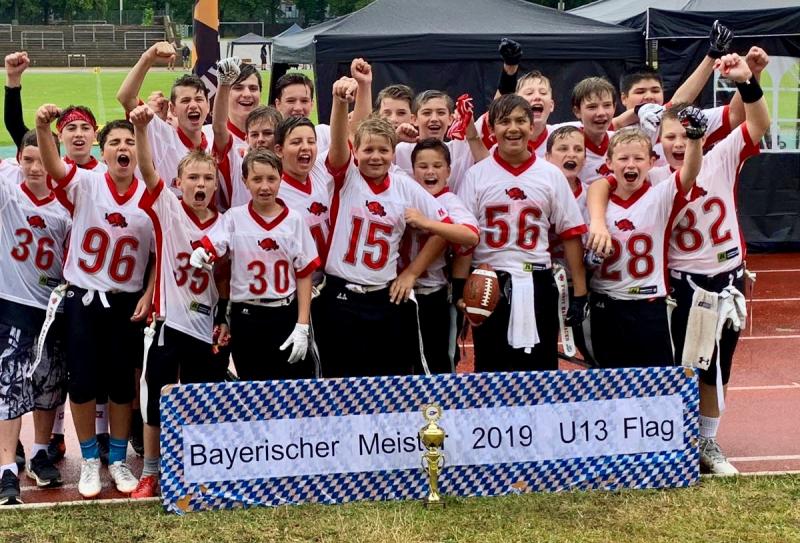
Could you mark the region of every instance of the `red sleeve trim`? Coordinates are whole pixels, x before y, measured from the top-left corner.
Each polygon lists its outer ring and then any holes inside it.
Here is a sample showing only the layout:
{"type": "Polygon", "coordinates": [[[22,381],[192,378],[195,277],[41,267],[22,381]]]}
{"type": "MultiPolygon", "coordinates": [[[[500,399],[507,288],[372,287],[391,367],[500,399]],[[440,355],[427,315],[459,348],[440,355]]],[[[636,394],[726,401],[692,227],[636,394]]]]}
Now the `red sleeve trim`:
{"type": "Polygon", "coordinates": [[[200,241],[201,246],[212,256],[212,260],[218,260],[219,256],[212,242],[207,236],[203,236],[203,237],[200,241]]]}
{"type": "Polygon", "coordinates": [[[706,192],[695,183],[688,192],[684,192],[681,183],[680,169],[675,172],[675,178],[677,193],[675,199],[675,203],[679,204],[679,209],[702,196],[706,192]]]}
{"type": "Polygon", "coordinates": [[[156,185],[152,190],[146,190],[143,194],[141,198],[139,203],[139,207],[144,210],[152,209],[155,202],[163,191],[165,184],[163,180],[159,178],[159,179],[156,185]]]}
{"type": "Polygon", "coordinates": [[[588,232],[588,227],[584,224],[583,224],[564,231],[559,234],[560,239],[564,240],[571,239],[578,237],[587,232],[588,232]]]}
{"type": "Polygon", "coordinates": [[[334,180],[335,187],[339,189],[344,182],[346,175],[348,169],[352,160],[352,153],[347,162],[342,166],[338,168],[334,168],[329,161],[329,156],[326,156],[325,162],[325,166],[327,170],[332,176],[334,180]]]}
{"type": "Polygon", "coordinates": [[[304,278],[308,276],[320,266],[321,262],[319,257],[317,257],[312,261],[305,267],[295,272],[297,278],[304,278]]]}
{"type": "Polygon", "coordinates": [[[729,110],[730,106],[728,105],[723,106],[722,123],[720,127],[708,136],[703,146],[704,150],[707,150],[731,133],[731,128],[729,110]]]}
{"type": "Polygon", "coordinates": [[[746,121],[741,126],[742,133],[745,145],[741,151],[739,157],[740,162],[742,162],[748,158],[759,154],[760,152],[759,141],[754,142],[749,132],[746,121]]]}
{"type": "Polygon", "coordinates": [[[604,178],[608,183],[610,187],[611,192],[615,191],[618,185],[616,178],[612,175],[610,175],[604,178]]]}
{"type": "Polygon", "coordinates": [[[54,190],[62,190],[66,185],[70,183],[74,177],[78,169],[77,164],[72,164],[71,169],[67,173],[62,179],[55,180],[55,185],[51,188],[54,190]]]}
{"type": "Polygon", "coordinates": [[[233,137],[229,137],[228,142],[224,149],[220,149],[217,145],[217,141],[215,138],[214,145],[212,150],[212,154],[219,160],[227,156],[228,152],[232,149],[233,143],[233,137]]]}

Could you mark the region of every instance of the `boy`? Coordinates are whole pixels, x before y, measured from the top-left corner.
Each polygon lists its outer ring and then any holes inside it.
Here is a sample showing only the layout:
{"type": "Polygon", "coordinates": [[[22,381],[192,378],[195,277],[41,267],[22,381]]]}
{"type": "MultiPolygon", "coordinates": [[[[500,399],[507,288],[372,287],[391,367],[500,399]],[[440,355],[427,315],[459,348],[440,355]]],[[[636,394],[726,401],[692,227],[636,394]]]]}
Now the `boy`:
{"type": "MultiPolygon", "coordinates": [[[[170,95],[170,107],[179,125],[175,128],[159,117],[154,120],[148,132],[156,170],[172,190],[179,193],[174,184],[177,174],[177,165],[184,156],[194,149],[210,152],[213,145],[213,134],[208,130],[204,130],[204,123],[209,113],[208,91],[201,79],[194,75],[183,75],[174,81],[170,95]]],[[[147,72],[159,59],[170,58],[174,51],[168,42],[160,42],[155,44],[142,54],[139,60],[126,77],[117,93],[117,99],[128,114],[139,104],[137,96],[147,72]]]]}
{"type": "MultiPolygon", "coordinates": [[[[260,74],[253,64],[240,64],[237,78],[229,85],[226,102],[227,108],[227,114],[223,118],[225,125],[233,141],[233,148],[245,150],[248,148],[246,122],[248,116],[255,108],[259,106],[262,89],[262,80],[260,74]]],[[[219,87],[215,102],[219,97],[219,87]]],[[[215,141],[218,136],[215,131],[215,141]]]]}
{"type": "Polygon", "coordinates": [[[410,87],[400,84],[395,84],[384,88],[378,94],[375,101],[375,110],[382,118],[386,120],[396,129],[402,124],[412,122],[412,105],[414,97],[413,91],[410,87]]]}
{"type": "Polygon", "coordinates": [[[406,226],[405,211],[408,207],[419,208],[428,219],[447,222],[447,214],[425,190],[412,180],[389,172],[394,157],[395,131],[387,121],[371,118],[361,123],[355,133],[352,154],[348,144],[347,109],[358,87],[354,80],[344,77],[334,84],[331,123],[331,145],[326,163],[335,183],[330,209],[331,227],[326,265],[326,286],[318,299],[321,322],[315,331],[326,377],[406,374],[413,365],[422,363],[422,354],[417,332],[412,339],[407,332],[417,324],[413,305],[402,303],[412,294],[414,281],[444,248],[444,240],[435,235],[431,237],[420,254],[409,267],[401,282],[397,276],[397,261],[399,245],[406,226]],[[355,331],[357,340],[346,342],[341,338],[352,337],[355,331]],[[379,365],[375,356],[381,356],[379,365]]]}
{"type": "MultiPolygon", "coordinates": [[[[489,120],[498,143],[490,158],[469,169],[459,194],[466,206],[478,219],[482,236],[473,253],[473,265],[488,264],[497,270],[501,285],[500,301],[491,316],[473,331],[476,371],[524,371],[557,369],[557,338],[558,334],[557,291],[552,271],[547,234],[552,226],[564,242],[565,251],[573,276],[576,298],[585,297],[586,289],[582,260],[583,252],[580,236],[587,229],[563,174],[554,166],[537,158],[528,146],[533,128],[533,113],[530,105],[522,96],[503,95],[489,106],[489,120]]],[[[582,322],[583,309],[570,307],[570,324],[582,322]]]]}
{"type": "Polygon", "coordinates": [[[614,134],[610,129],[615,109],[616,92],[613,86],[606,79],[599,77],[589,77],[579,82],[572,91],[572,111],[582,124],[582,128],[586,150],[586,161],[578,176],[583,183],[590,184],[596,180],[610,173],[606,164],[606,155],[610,136],[614,134]]]}
{"type": "Polygon", "coordinates": [[[34,370],[32,365],[36,356],[37,337],[43,323],[51,290],[62,282],[62,265],[71,221],[68,213],[56,200],[46,181],[46,173],[42,165],[35,133],[29,132],[21,139],[19,161],[24,180],[18,184],[16,172],[11,175],[0,174],[0,248],[3,254],[0,288],[0,342],[3,352],[0,368],[0,505],[21,503],[17,464],[14,460],[23,414],[33,411],[35,432],[33,450],[27,466],[27,474],[41,488],[61,485],[61,475],[48,457],[47,450],[56,407],[64,402],[66,391],[66,370],[62,347],[61,318],[50,332],[41,362],[34,370]]]}
{"type": "Polygon", "coordinates": [[[290,209],[277,197],[280,186],[281,164],[276,155],[270,151],[254,150],[246,153],[242,167],[245,183],[252,196],[250,203],[230,209],[201,241],[202,246],[195,249],[190,261],[194,267],[202,267],[226,253],[230,253],[231,263],[230,298],[232,302],[230,321],[233,360],[238,377],[243,380],[264,380],[312,378],[318,375],[314,358],[308,353],[310,330],[311,274],[320,264],[313,239],[300,214],[290,209]],[[284,351],[291,346],[291,353],[287,356],[284,351]]]}
{"type": "Polygon", "coordinates": [[[592,228],[597,228],[596,223],[606,224],[611,233],[613,249],[592,276],[591,325],[593,356],[601,367],[673,366],[673,356],[667,320],[665,262],[667,238],[673,221],[687,203],[699,197],[701,190],[694,185],[702,162],[702,137],[705,132],[704,118],[699,108],[687,107],[678,114],[690,140],[682,168],[667,181],[653,187],[647,177],[654,161],[650,138],[639,129],[624,129],[615,134],[609,145],[607,163],[613,174],[590,187],[588,197],[592,228]],[[606,213],[602,214],[602,206],[593,206],[594,198],[606,199],[609,190],[613,190],[606,213]],[[623,341],[619,341],[619,330],[636,330],[623,341]]]}
{"type": "Polygon", "coordinates": [[[108,393],[110,426],[109,471],[119,492],[128,493],[134,490],[138,482],[125,462],[134,390],[134,370],[142,358],[141,321],[147,316],[152,297],[151,286],[141,295],[152,242],[152,228],[149,218],[137,205],[146,187],[134,177],[136,162],[133,128],[128,121],[110,121],[98,135],[101,151],[108,170],[104,175],[64,165],[50,136],[50,123],[59,117],[60,111],[54,104],[40,106],[36,116],[37,135],[44,167],[55,183],[56,196],[74,217],[69,248],[64,267],[64,278],[70,283],[65,296],[66,348],[71,410],[83,457],[78,491],[86,498],[95,497],[101,490],[99,453],[95,433],[95,401],[99,389],[108,393]],[[113,364],[108,359],[109,353],[115,353],[113,364]]]}
{"type": "Polygon", "coordinates": [[[243,147],[237,144],[237,138],[231,129],[231,122],[228,118],[229,105],[233,100],[234,90],[242,77],[239,60],[236,56],[218,61],[218,78],[219,84],[212,119],[212,128],[214,136],[214,154],[218,159],[220,172],[223,180],[220,198],[222,210],[249,202],[250,195],[245,189],[241,179],[241,170],[242,158],[247,150],[258,149],[273,150],[275,130],[282,118],[279,112],[272,107],[260,106],[250,110],[244,123],[243,141],[247,145],[243,147]]]}
{"type": "MultiPolygon", "coordinates": [[[[275,95],[274,105],[284,118],[294,116],[309,117],[314,106],[314,91],[313,82],[304,74],[296,72],[288,72],[276,80],[274,91],[275,95]]],[[[331,131],[330,126],[318,123],[315,128],[319,153],[324,154],[330,145],[331,131]]]]}
{"type": "Polygon", "coordinates": [[[181,160],[178,167],[178,188],[183,192],[181,201],[167,190],[153,167],[146,131],[154,113],[147,105],[136,107],[129,116],[135,128],[137,159],[147,189],[138,205],[149,215],[155,230],[157,243],[156,252],[159,277],[154,294],[154,312],[161,324],[157,342],[149,349],[140,396],[140,405],[144,422],[144,468],[137,487],[130,495],[134,498],[155,497],[159,470],[159,400],[162,387],[176,383],[219,382],[224,379],[227,362],[214,356],[212,349],[212,331],[216,323],[220,345],[225,345],[228,333],[224,317],[227,299],[217,308],[219,296],[212,276],[207,270],[192,268],[188,260],[196,245],[220,219],[219,214],[209,207],[215,195],[217,173],[214,158],[200,151],[192,151],[181,160]]]}
{"type": "MultiPolygon", "coordinates": [[[[418,94],[414,99],[412,121],[414,126],[402,125],[397,129],[399,133],[412,134],[411,141],[401,141],[396,146],[394,163],[409,176],[414,176],[411,155],[416,141],[431,138],[444,141],[448,130],[454,119],[454,102],[446,93],[436,90],[427,90],[418,94]]],[[[489,154],[483,146],[473,122],[467,123],[466,140],[453,140],[446,142],[452,158],[451,173],[448,184],[451,190],[456,191],[467,169],[489,154]]]]}
{"type": "MultiPolygon", "coordinates": [[[[455,194],[448,190],[447,181],[450,174],[450,155],[446,144],[440,140],[430,138],[419,142],[411,153],[415,180],[444,207],[453,224],[428,219],[416,209],[410,208],[405,212],[407,224],[413,228],[406,229],[401,248],[400,270],[409,265],[420,251],[431,234],[438,235],[452,243],[456,252],[463,253],[472,248],[479,240],[478,222],[455,194]]],[[[450,303],[448,292],[449,285],[446,256],[443,252],[416,280],[414,289],[418,307],[419,324],[426,362],[431,373],[453,373],[455,369],[450,354],[456,346],[450,344],[451,326],[450,303]]]]}

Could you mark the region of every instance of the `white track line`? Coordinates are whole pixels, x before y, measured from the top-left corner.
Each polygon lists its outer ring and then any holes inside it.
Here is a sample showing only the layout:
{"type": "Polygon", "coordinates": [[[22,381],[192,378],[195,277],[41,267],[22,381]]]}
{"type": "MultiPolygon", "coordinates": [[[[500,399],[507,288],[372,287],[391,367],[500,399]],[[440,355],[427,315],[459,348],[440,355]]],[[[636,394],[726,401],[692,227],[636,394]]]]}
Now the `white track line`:
{"type": "Polygon", "coordinates": [[[777,335],[755,336],[741,336],[739,339],[740,341],[745,340],[763,340],[786,339],[800,339],[800,334],[795,334],[793,335],[777,335]]]}
{"type": "Polygon", "coordinates": [[[749,270],[757,273],[793,273],[800,272],[800,269],[770,269],[766,270],[749,270]]]}
{"type": "Polygon", "coordinates": [[[749,300],[747,301],[751,302],[793,302],[800,301],[800,297],[791,297],[787,298],[772,298],[760,299],[762,298],[749,300]]]}
{"type": "Polygon", "coordinates": [[[777,455],[773,456],[762,456],[740,457],[729,457],[728,460],[732,462],[753,462],[776,461],[782,461],[793,460],[800,461],[800,455],[777,455]]]}
{"type": "Polygon", "coordinates": [[[736,387],[729,386],[727,390],[730,391],[753,391],[770,390],[793,389],[800,389],[800,384],[796,383],[785,385],[772,385],[750,386],[734,386],[736,387]]]}

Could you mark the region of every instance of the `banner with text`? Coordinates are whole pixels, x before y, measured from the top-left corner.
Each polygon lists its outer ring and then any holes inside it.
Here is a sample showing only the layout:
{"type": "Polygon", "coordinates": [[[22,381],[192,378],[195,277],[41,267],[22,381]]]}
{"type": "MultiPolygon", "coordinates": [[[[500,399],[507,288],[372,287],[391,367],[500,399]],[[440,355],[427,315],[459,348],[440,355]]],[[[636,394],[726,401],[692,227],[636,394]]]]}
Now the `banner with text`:
{"type": "Polygon", "coordinates": [[[427,492],[427,478],[420,465],[423,448],[417,433],[425,423],[421,408],[432,401],[443,408],[445,466],[439,483],[444,496],[481,496],[534,491],[670,487],[689,485],[697,481],[697,385],[693,371],[681,367],[563,372],[446,375],[294,381],[229,383],[176,386],[166,389],[161,399],[162,439],[162,495],[165,507],[174,513],[250,505],[275,505],[310,502],[337,503],[355,500],[419,499],[427,492]]]}

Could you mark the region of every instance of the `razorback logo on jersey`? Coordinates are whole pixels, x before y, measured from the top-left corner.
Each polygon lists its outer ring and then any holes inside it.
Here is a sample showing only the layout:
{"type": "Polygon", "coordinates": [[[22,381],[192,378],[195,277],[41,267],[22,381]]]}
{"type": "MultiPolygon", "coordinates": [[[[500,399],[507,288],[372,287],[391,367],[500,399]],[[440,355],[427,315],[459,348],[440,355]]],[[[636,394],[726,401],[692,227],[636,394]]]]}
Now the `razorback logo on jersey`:
{"type": "Polygon", "coordinates": [[[375,215],[382,217],[386,216],[386,212],[384,208],[380,202],[374,201],[370,202],[368,200],[365,204],[369,212],[375,215]]]}
{"type": "Polygon", "coordinates": [[[264,238],[258,242],[259,247],[266,251],[277,250],[279,249],[279,245],[274,239],[270,238],[264,238]]]}
{"type": "Polygon", "coordinates": [[[28,223],[31,228],[43,229],[47,228],[44,219],[40,216],[34,215],[32,216],[27,216],[26,218],[28,223]]]}
{"type": "Polygon", "coordinates": [[[615,225],[619,230],[624,231],[633,231],[635,228],[634,224],[628,219],[622,219],[615,221],[615,225]]]}
{"type": "Polygon", "coordinates": [[[201,241],[200,240],[190,241],[190,245],[192,249],[193,250],[203,247],[203,245],[201,241]]]}
{"type": "Polygon", "coordinates": [[[523,200],[527,198],[525,192],[521,189],[517,187],[513,187],[504,191],[512,200],[523,200]]]}
{"type": "Polygon", "coordinates": [[[596,173],[605,176],[613,174],[613,172],[608,166],[605,162],[601,166],[596,169],[596,173]]]}
{"type": "Polygon", "coordinates": [[[707,195],[707,191],[703,188],[699,186],[695,185],[695,192],[699,195],[698,197],[708,196],[707,195]]]}
{"type": "Polygon", "coordinates": [[[306,209],[311,213],[318,216],[328,211],[328,207],[323,204],[319,202],[314,202],[306,209]]]}
{"type": "Polygon", "coordinates": [[[125,218],[121,213],[117,212],[111,213],[105,213],[105,218],[112,227],[118,227],[127,228],[128,224],[125,218]]]}

